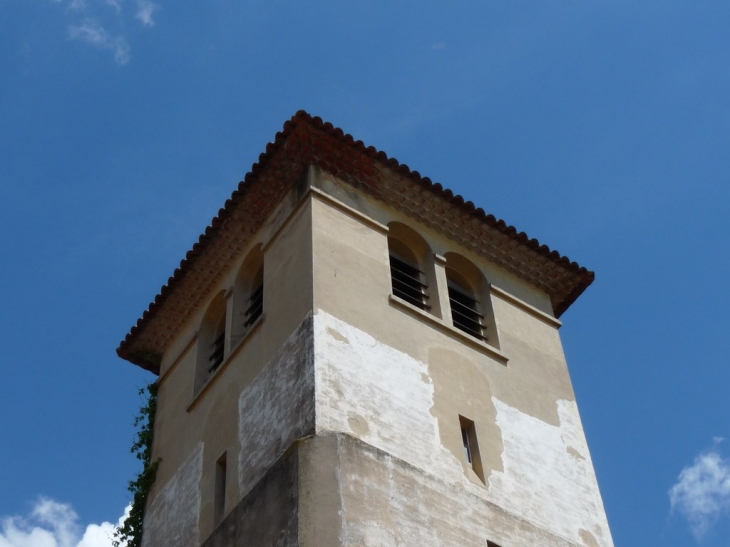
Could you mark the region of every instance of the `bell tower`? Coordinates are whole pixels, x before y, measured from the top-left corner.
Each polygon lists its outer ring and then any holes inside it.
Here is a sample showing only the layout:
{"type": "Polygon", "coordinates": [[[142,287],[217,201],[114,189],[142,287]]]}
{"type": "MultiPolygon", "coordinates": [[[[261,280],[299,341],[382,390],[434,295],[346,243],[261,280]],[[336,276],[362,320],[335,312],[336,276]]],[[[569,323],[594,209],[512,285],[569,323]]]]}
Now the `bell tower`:
{"type": "Polygon", "coordinates": [[[284,125],[117,350],[121,357],[160,376],[152,460],[161,460],[145,513],[143,543],[147,547],[296,547],[521,547],[527,545],[609,547],[613,544],[559,337],[560,317],[595,278],[590,272],[406,166],[301,110],[284,125]]]}

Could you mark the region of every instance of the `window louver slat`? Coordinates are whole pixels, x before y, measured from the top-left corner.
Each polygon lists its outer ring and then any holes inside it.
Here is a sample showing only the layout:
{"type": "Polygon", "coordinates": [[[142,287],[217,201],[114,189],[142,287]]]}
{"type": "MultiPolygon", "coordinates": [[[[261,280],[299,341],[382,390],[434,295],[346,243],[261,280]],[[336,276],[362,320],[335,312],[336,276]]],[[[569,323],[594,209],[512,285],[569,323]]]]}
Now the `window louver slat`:
{"type": "Polygon", "coordinates": [[[211,362],[211,367],[209,368],[209,372],[215,370],[222,363],[224,355],[225,331],[221,333],[211,346],[212,350],[209,359],[210,364],[211,362]]]}
{"type": "Polygon", "coordinates": [[[487,339],[484,334],[483,315],[478,312],[478,302],[473,298],[449,286],[448,290],[451,307],[453,326],[480,340],[486,341],[487,339]]]}
{"type": "Polygon", "coordinates": [[[428,296],[426,292],[427,284],[422,281],[422,272],[417,268],[399,259],[390,254],[390,266],[392,286],[392,290],[394,295],[421,309],[431,308],[426,302],[428,296]]]}
{"type": "Polygon", "coordinates": [[[246,320],[244,324],[244,327],[248,328],[261,316],[263,308],[263,286],[261,286],[257,289],[256,289],[249,300],[250,304],[245,313],[246,320]]]}

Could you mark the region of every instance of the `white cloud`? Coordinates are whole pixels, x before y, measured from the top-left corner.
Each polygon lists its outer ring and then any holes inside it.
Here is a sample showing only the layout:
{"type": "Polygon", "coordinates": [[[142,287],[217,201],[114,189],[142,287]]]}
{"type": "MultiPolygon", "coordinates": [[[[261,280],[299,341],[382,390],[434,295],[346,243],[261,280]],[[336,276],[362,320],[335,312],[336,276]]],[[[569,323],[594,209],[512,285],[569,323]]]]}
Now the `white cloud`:
{"type": "Polygon", "coordinates": [[[114,54],[115,59],[118,64],[123,65],[127,64],[130,59],[130,47],[126,40],[121,36],[113,37],[106,31],[104,27],[91,19],[85,19],[81,24],[69,26],[69,35],[72,40],[79,40],[100,48],[111,50],[114,54]]]}
{"type": "MultiPolygon", "coordinates": [[[[112,547],[112,538],[116,525],[108,522],[88,525],[83,531],[78,522],[78,516],[69,504],[60,503],[50,499],[42,497],[37,501],[29,515],[24,517],[16,516],[0,517],[0,547],[112,547]]],[[[125,515],[120,518],[118,524],[122,522],[128,513],[130,507],[126,508],[125,515]]]]}
{"type": "MultiPolygon", "coordinates": [[[[685,467],[679,475],[677,483],[669,491],[672,512],[677,511],[686,519],[695,538],[698,542],[702,540],[714,524],[721,518],[730,515],[730,460],[723,458],[715,447],[698,455],[691,466],[685,467]]],[[[718,438],[714,440],[716,445],[723,440],[718,438]]]]}
{"type": "Polygon", "coordinates": [[[76,547],[106,547],[111,544],[111,540],[116,529],[116,526],[108,522],[104,522],[99,525],[93,524],[88,525],[81,540],[76,547]]]}
{"type": "Polygon", "coordinates": [[[144,26],[150,27],[154,26],[155,22],[153,18],[154,12],[158,10],[159,6],[155,4],[150,0],[137,0],[137,9],[136,18],[141,21],[144,26]]]}
{"type": "Polygon", "coordinates": [[[161,9],[161,5],[151,0],[135,0],[133,7],[125,8],[129,3],[124,0],[50,0],[54,3],[64,5],[66,17],[69,21],[68,31],[70,39],[80,41],[105,50],[112,52],[116,61],[120,65],[125,65],[131,60],[131,47],[125,36],[129,21],[132,17],[143,27],[151,28],[156,25],[155,14],[161,9]]]}
{"type": "Polygon", "coordinates": [[[121,0],[106,0],[106,4],[114,8],[118,14],[122,12],[121,0]]]}
{"type": "Polygon", "coordinates": [[[87,9],[87,1],[85,0],[72,0],[68,5],[68,9],[71,10],[79,11],[83,11],[87,9]]]}

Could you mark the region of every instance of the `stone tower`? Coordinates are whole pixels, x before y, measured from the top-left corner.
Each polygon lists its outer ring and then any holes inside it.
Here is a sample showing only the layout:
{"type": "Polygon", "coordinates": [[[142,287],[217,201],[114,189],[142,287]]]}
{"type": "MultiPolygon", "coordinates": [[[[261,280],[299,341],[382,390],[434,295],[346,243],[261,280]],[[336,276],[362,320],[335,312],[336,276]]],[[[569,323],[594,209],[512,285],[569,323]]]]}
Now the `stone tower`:
{"type": "Polygon", "coordinates": [[[143,542],[146,547],[336,547],[568,546],[609,547],[613,545],[559,337],[560,316],[593,281],[592,273],[384,154],[302,111],[284,126],[119,347],[118,355],[160,376],[153,455],[162,460],[146,511],[143,542]]]}

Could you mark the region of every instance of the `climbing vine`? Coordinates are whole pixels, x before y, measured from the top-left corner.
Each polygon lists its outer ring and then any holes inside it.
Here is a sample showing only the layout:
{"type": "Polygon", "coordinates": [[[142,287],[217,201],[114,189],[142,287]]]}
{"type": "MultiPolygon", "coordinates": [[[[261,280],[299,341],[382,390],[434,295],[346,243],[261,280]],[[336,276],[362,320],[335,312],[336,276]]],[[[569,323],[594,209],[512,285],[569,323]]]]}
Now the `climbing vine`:
{"type": "Polygon", "coordinates": [[[145,508],[148,496],[155,479],[160,460],[152,462],[151,455],[153,436],[153,428],[157,404],[157,395],[158,387],[156,382],[152,382],[144,388],[139,389],[140,396],[146,399],[139,413],[135,418],[134,425],[138,429],[131,451],[144,465],[135,480],[129,482],[128,488],[133,497],[129,514],[121,525],[115,530],[113,543],[114,547],[141,547],[143,521],[145,508]]]}

